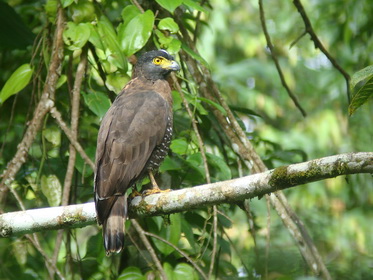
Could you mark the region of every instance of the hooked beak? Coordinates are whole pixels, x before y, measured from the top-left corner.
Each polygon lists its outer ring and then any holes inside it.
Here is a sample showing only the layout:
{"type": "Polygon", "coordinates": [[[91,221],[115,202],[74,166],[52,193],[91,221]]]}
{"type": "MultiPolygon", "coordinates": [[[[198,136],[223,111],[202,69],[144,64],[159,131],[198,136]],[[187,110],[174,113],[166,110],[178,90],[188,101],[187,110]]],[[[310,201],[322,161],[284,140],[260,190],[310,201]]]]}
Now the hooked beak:
{"type": "Polygon", "coordinates": [[[180,70],[180,66],[179,65],[176,61],[172,60],[168,60],[166,61],[160,66],[164,69],[165,69],[172,71],[178,71],[180,70]]]}

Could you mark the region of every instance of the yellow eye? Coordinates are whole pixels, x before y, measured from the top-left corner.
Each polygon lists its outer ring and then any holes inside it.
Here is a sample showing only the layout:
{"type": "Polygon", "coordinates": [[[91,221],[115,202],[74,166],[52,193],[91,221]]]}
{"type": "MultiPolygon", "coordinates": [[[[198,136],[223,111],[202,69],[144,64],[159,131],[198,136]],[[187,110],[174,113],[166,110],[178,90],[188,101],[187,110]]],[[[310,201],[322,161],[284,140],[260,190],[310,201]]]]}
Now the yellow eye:
{"type": "Polygon", "coordinates": [[[157,65],[160,65],[162,61],[162,58],[158,57],[157,57],[153,59],[153,63],[157,65]]]}

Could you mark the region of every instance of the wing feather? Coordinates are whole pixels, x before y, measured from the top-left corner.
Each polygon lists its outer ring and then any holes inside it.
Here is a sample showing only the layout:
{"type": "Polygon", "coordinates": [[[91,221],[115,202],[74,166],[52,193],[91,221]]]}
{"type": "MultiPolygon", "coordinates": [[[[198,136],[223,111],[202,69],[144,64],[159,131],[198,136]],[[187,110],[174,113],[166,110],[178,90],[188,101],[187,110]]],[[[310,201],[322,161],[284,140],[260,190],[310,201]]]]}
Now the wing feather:
{"type": "Polygon", "coordinates": [[[124,194],[128,188],[146,172],[146,164],[156,146],[160,144],[165,134],[169,114],[171,109],[166,100],[161,97],[158,93],[149,90],[133,94],[128,94],[122,93],[114,102],[108,111],[103,120],[99,131],[96,158],[95,197],[99,223],[101,224],[109,213],[114,201],[111,197],[124,194]]]}

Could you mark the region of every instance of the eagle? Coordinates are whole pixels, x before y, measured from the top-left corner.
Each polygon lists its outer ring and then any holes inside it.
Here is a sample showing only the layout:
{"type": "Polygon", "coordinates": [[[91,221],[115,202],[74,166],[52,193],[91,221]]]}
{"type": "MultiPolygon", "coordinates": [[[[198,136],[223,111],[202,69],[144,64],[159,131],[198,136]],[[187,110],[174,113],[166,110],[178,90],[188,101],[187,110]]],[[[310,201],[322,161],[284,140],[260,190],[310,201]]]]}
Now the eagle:
{"type": "Polygon", "coordinates": [[[114,252],[119,253],[124,247],[124,224],[127,218],[128,206],[126,191],[153,170],[157,169],[168,152],[171,140],[173,122],[171,89],[167,80],[168,75],[173,71],[180,71],[180,66],[169,53],[164,50],[154,50],[145,53],[140,57],[134,67],[132,78],[125,86],[113,103],[103,118],[98,134],[95,164],[94,198],[98,224],[103,226],[103,233],[104,245],[107,256],[114,252]]]}

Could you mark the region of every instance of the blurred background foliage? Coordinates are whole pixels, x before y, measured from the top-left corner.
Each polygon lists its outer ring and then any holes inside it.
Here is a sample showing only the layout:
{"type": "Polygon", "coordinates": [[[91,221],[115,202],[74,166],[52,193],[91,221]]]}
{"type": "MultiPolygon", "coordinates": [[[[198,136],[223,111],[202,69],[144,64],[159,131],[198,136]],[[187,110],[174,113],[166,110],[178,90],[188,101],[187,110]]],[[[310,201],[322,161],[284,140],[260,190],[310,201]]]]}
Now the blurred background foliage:
{"type": "MultiPolygon", "coordinates": [[[[245,0],[175,1],[87,1],[63,0],[63,5],[67,23],[63,37],[65,45],[62,74],[59,80],[55,104],[62,113],[65,121],[70,121],[71,91],[80,54],[88,49],[88,67],[82,87],[78,140],[93,161],[99,123],[114,98],[131,76],[131,56],[139,51],[163,47],[178,58],[179,49],[188,52],[201,63],[208,65],[215,81],[268,168],[340,153],[373,150],[372,103],[368,101],[349,117],[346,83],[343,77],[306,35],[291,45],[305,31],[303,22],[292,1],[264,1],[266,23],[287,83],[307,113],[305,119],[291,101],[282,85],[270,55],[260,23],[258,2],[245,0]],[[179,32],[180,19],[196,43],[199,54],[193,52],[179,32]],[[175,17],[175,8],[182,13],[182,19],[175,17]],[[137,6],[141,4],[144,14],[137,6]]],[[[0,87],[2,91],[0,95],[0,170],[4,170],[16,152],[41,94],[51,57],[51,46],[55,27],[57,0],[39,1],[12,0],[0,3],[0,87]]],[[[370,175],[355,175],[317,182],[285,191],[290,203],[306,225],[331,274],[334,279],[369,279],[373,274],[373,185],[370,175]]],[[[220,205],[218,215],[218,247],[212,279],[313,279],[290,235],[273,210],[268,213],[265,200],[252,199],[251,204],[256,232],[256,244],[253,240],[245,213],[236,205],[220,205]],[[269,255],[266,259],[267,235],[270,234],[269,255]],[[269,233],[266,225],[269,217],[271,221],[269,233]]],[[[369,0],[303,0],[303,4],[315,31],[328,51],[350,75],[373,64],[373,6],[369,0]]],[[[127,222],[128,245],[122,255],[106,258],[103,248],[101,233],[96,225],[67,231],[57,257],[57,267],[66,279],[144,279],[159,275],[130,222],[127,222]]],[[[27,209],[59,205],[69,154],[69,142],[54,120],[47,116],[29,152],[28,158],[11,185],[18,193],[27,209]]],[[[159,236],[182,249],[208,275],[213,242],[212,212],[210,208],[162,217],[147,218],[139,221],[145,230],[159,236]]],[[[174,91],[175,134],[170,153],[161,168],[158,179],[163,186],[175,189],[206,183],[206,176],[196,137],[178,91],[174,91]]],[[[191,76],[181,72],[183,90],[192,109],[205,145],[212,181],[219,181],[249,174],[231,148],[207,105],[217,106],[198,96],[198,86],[191,76]]],[[[46,268],[45,260],[24,236],[0,240],[0,279],[46,279],[53,276],[46,268]]],[[[202,277],[178,251],[161,241],[151,237],[152,244],[169,279],[197,279],[202,277]]],[[[69,204],[92,201],[93,172],[78,154],[69,204]]],[[[41,245],[47,256],[53,255],[57,232],[44,232],[39,234],[41,245]]],[[[20,210],[14,198],[10,193],[0,210],[7,212],[20,210]]]]}

